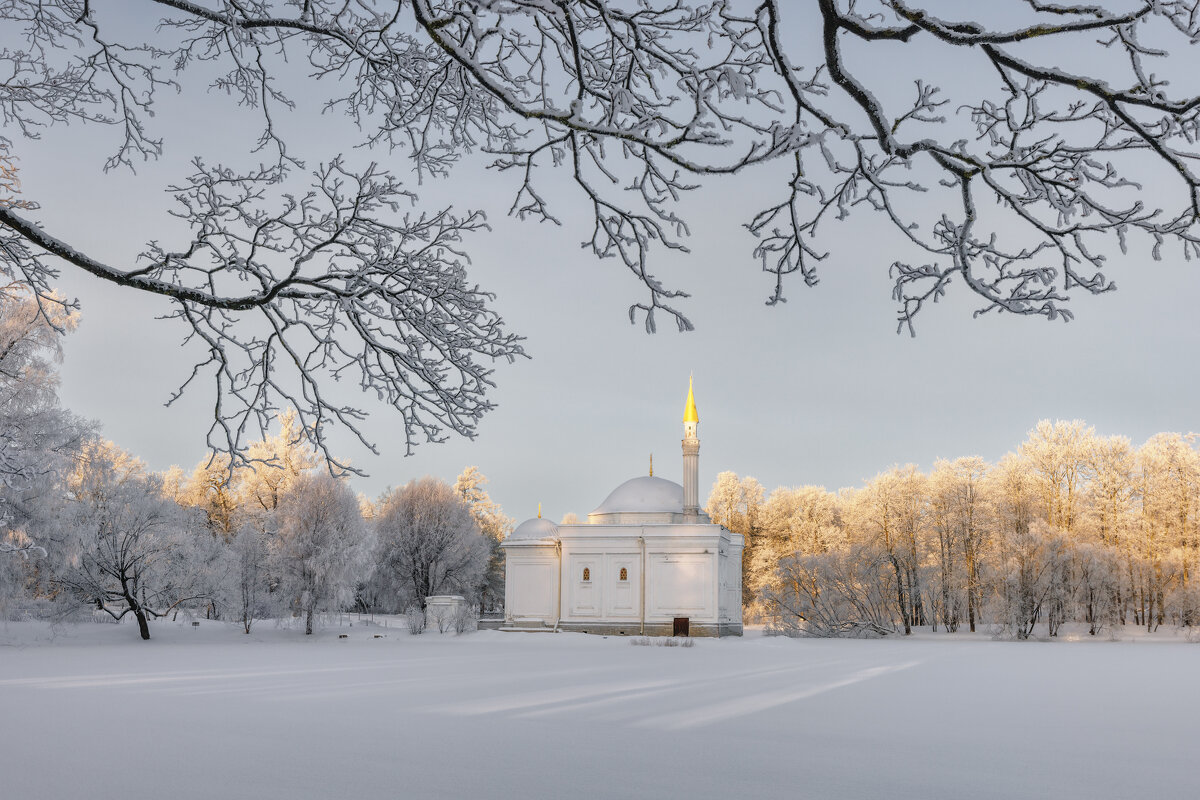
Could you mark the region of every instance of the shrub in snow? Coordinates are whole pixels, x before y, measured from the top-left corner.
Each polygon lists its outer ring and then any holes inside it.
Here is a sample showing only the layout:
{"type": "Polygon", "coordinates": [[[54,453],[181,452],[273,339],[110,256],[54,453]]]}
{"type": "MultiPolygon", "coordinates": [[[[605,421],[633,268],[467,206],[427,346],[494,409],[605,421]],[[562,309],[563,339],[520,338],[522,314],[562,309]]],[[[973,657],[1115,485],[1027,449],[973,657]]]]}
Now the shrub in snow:
{"type": "Polygon", "coordinates": [[[437,605],[426,605],[426,627],[436,627],[439,634],[443,634],[450,628],[453,612],[449,606],[437,605]]]}
{"type": "Polygon", "coordinates": [[[452,617],[451,623],[455,634],[459,635],[477,630],[478,624],[478,607],[463,604],[455,607],[452,617]]]}
{"type": "Polygon", "coordinates": [[[426,620],[424,612],[419,608],[412,606],[405,610],[404,615],[407,628],[410,634],[415,635],[423,633],[426,626],[426,620]]]}
{"type": "Polygon", "coordinates": [[[688,648],[693,647],[695,643],[693,638],[687,637],[664,637],[654,638],[646,636],[639,636],[630,638],[631,645],[636,646],[682,647],[688,648]]]}

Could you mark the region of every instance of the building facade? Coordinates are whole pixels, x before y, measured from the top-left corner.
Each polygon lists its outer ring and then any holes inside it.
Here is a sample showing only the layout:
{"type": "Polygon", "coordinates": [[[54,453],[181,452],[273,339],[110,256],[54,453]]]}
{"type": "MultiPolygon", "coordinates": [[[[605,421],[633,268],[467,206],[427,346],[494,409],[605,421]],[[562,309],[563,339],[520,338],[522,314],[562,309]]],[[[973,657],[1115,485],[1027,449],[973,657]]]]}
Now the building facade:
{"type": "Polygon", "coordinates": [[[652,475],[634,478],[618,486],[582,523],[557,525],[540,517],[523,522],[502,544],[506,557],[505,630],[561,630],[620,635],[668,635],[721,636],[742,634],[741,580],[742,536],[712,522],[698,505],[699,420],[690,384],[684,417],[683,485],[652,475]]]}

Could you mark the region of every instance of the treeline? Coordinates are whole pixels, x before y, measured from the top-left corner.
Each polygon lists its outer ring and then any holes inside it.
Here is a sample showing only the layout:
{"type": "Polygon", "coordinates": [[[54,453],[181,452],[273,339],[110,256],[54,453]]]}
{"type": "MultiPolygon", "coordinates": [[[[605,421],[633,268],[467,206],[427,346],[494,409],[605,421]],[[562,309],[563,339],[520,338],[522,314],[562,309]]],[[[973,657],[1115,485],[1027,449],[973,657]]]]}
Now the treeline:
{"type": "Polygon", "coordinates": [[[427,477],[386,492],[374,502],[355,495],[347,482],[330,474],[325,463],[297,442],[294,417],[288,414],[278,435],[250,447],[255,461],[230,467],[226,457],[208,458],[186,477],[177,467],[164,474],[148,473],[143,464],[111,443],[89,437],[65,462],[66,470],[31,507],[21,526],[7,529],[10,550],[20,541],[23,552],[0,559],[4,583],[0,598],[7,617],[60,617],[85,607],[119,620],[129,615],[137,620],[142,638],[150,638],[149,620],[182,612],[238,622],[247,634],[258,619],[295,617],[310,634],[321,612],[352,610],[394,613],[422,606],[429,595],[454,593],[486,606],[503,599],[503,576],[498,543],[511,524],[481,488],[487,479],[471,466],[452,485],[427,477]]]}
{"type": "Polygon", "coordinates": [[[706,508],[713,519],[748,537],[743,565],[746,614],[785,634],[826,636],[883,635],[929,625],[934,630],[990,630],[1019,639],[1059,633],[1065,623],[1082,623],[1092,635],[1128,625],[1193,627],[1200,624],[1200,456],[1191,435],[1160,433],[1138,448],[1125,437],[1099,437],[1081,421],[1041,421],[1017,450],[993,465],[977,457],[938,461],[927,475],[910,464],[883,472],[861,488],[829,492],[822,487],[778,488],[767,497],[757,480],[721,472],[706,508]]]}
{"type": "Polygon", "coordinates": [[[149,638],[149,620],[182,611],[240,622],[247,634],[257,618],[299,617],[310,634],[320,612],[352,609],[394,612],[421,606],[429,595],[455,593],[487,607],[503,600],[503,577],[499,543],[512,524],[483,488],[487,480],[475,467],[467,467],[453,486],[429,477],[413,481],[372,501],[356,495],[307,442],[294,413],[284,413],[278,433],[250,445],[235,463],[226,455],[211,454],[189,474],[176,467],[157,475],[127,452],[97,436],[95,428],[59,406],[55,365],[60,335],[74,327],[75,317],[68,305],[35,301],[25,291],[0,288],[0,616],[58,618],[85,609],[116,619],[135,617],[143,638],[149,638]]]}

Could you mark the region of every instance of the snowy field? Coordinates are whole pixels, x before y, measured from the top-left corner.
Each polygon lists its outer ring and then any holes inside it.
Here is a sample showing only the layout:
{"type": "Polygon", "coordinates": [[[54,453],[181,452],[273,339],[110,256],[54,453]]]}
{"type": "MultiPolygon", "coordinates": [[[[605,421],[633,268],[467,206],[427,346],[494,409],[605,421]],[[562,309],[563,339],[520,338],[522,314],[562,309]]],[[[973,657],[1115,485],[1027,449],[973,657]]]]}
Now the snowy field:
{"type": "Polygon", "coordinates": [[[0,624],[0,796],[9,800],[105,799],[364,798],[1190,798],[1200,796],[1200,646],[1171,636],[1122,642],[1010,643],[968,636],[879,641],[815,641],[766,638],[753,631],[743,639],[698,640],[693,648],[632,646],[628,640],[572,634],[409,635],[396,627],[328,627],[312,637],[264,624],[251,637],[217,623],[191,625],[156,623],[152,642],[137,641],[135,627],[97,624],[50,629],[41,624],[0,624]]]}

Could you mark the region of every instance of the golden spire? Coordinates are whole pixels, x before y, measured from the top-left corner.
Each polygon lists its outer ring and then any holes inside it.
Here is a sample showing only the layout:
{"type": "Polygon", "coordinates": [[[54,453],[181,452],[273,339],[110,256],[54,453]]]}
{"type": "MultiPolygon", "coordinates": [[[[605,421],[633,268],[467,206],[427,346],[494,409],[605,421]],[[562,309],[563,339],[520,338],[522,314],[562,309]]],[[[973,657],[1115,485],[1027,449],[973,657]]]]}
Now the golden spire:
{"type": "Polygon", "coordinates": [[[542,518],[542,505],[539,501],[538,506],[538,511],[537,518],[540,519],[542,518]]]}
{"type": "Polygon", "coordinates": [[[651,452],[649,463],[649,476],[653,478],[653,456],[651,452]]]}
{"type": "Polygon", "coordinates": [[[689,387],[683,422],[694,422],[698,423],[699,419],[694,399],[693,388],[693,378],[689,375],[689,387]]]}

